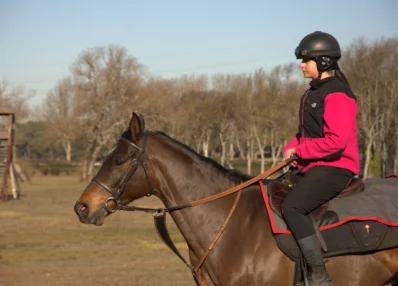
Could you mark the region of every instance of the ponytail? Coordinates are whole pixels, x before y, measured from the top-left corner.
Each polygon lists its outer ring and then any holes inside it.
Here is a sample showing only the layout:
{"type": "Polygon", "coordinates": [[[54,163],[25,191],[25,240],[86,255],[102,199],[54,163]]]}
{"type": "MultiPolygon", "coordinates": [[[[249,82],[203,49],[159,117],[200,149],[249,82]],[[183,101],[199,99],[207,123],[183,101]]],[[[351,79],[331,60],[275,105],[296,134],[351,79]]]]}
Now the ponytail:
{"type": "Polygon", "coordinates": [[[334,72],[336,77],[341,81],[346,84],[349,88],[350,90],[351,88],[351,87],[343,72],[341,71],[339,66],[337,65],[337,61],[336,64],[336,68],[334,72]]]}

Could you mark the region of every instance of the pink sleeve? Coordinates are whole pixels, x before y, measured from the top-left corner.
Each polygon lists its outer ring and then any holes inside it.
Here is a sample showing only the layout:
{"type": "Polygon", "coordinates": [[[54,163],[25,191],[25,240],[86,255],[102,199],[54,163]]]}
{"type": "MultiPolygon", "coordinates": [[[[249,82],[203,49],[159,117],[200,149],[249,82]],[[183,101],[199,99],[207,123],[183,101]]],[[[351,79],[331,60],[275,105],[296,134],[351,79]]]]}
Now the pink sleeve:
{"type": "Polygon", "coordinates": [[[300,143],[296,148],[296,152],[299,157],[303,159],[322,159],[322,158],[344,150],[348,142],[351,131],[355,128],[357,107],[355,100],[349,97],[344,93],[340,92],[336,92],[328,95],[325,99],[324,112],[324,125],[323,129],[324,133],[324,137],[320,138],[306,138],[300,142],[300,143]]]}
{"type": "Polygon", "coordinates": [[[284,153],[287,149],[295,147],[297,147],[297,146],[299,142],[298,138],[300,135],[298,132],[295,137],[287,143],[285,147],[283,149],[282,153],[284,153]]]}

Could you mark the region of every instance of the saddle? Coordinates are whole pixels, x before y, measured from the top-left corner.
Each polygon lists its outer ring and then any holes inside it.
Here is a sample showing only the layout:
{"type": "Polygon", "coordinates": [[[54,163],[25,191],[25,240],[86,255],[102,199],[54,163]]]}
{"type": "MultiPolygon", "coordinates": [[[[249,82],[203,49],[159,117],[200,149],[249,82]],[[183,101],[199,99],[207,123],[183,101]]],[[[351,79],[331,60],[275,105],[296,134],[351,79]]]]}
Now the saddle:
{"type": "MultiPolygon", "coordinates": [[[[282,209],[284,201],[287,195],[300,180],[302,177],[296,174],[289,174],[280,180],[274,180],[270,181],[267,185],[267,190],[269,195],[269,199],[270,205],[272,210],[281,217],[283,217],[282,213],[282,209]]],[[[362,192],[365,188],[363,181],[359,178],[353,178],[347,186],[347,187],[343,189],[337,197],[341,197],[348,196],[362,192]]],[[[327,202],[316,209],[311,213],[316,221],[320,220],[326,212],[329,204],[329,202],[327,202]]]]}

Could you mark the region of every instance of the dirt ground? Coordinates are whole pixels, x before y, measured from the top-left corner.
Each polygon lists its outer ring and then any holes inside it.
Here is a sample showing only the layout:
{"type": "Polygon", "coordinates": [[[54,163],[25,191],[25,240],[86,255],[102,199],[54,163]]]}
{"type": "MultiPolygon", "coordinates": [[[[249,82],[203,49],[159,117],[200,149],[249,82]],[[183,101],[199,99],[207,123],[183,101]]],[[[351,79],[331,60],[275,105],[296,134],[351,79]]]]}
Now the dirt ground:
{"type": "MultiPolygon", "coordinates": [[[[74,204],[85,187],[75,176],[43,177],[33,177],[31,184],[22,184],[21,199],[0,203],[0,285],[119,285],[149,286],[154,285],[175,286],[182,285],[186,286],[195,285],[189,269],[159,240],[153,225],[153,219],[150,214],[142,213],[117,212],[108,218],[102,227],[81,224],[73,210],[74,204]]],[[[169,230],[180,251],[187,257],[186,246],[169,215],[168,224],[169,230]]],[[[161,202],[155,198],[145,198],[135,205],[161,207],[161,202]]]]}

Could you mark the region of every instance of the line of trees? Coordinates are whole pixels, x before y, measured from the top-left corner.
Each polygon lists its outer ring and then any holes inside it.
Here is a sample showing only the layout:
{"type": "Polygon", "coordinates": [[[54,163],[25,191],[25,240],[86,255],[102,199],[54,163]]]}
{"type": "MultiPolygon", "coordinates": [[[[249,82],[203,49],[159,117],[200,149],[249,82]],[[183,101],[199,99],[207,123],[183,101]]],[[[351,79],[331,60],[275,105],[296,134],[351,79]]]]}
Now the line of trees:
{"type": "MultiPolygon", "coordinates": [[[[237,158],[247,161],[247,173],[252,173],[251,167],[254,160],[261,162],[261,172],[265,167],[266,160],[276,163],[280,160],[282,148],[297,130],[299,100],[309,83],[303,79],[297,63],[278,66],[269,71],[260,69],[248,74],[219,74],[209,77],[202,75],[184,75],[178,78],[166,79],[151,76],[145,66],[127,53],[125,48],[117,45],[84,50],[70,67],[71,75],[58,81],[48,94],[41,107],[29,112],[26,106],[26,96],[7,88],[6,81],[0,87],[0,105],[17,111],[23,119],[29,114],[29,120],[18,121],[17,140],[18,155],[31,159],[60,160],[82,162],[82,177],[86,180],[92,177],[94,162],[106,154],[128,123],[132,110],[144,114],[148,129],[161,130],[207,156],[214,158],[227,167],[232,167],[231,162],[237,158]]],[[[359,112],[358,117],[362,172],[364,177],[398,173],[398,124],[397,120],[398,102],[398,38],[379,39],[371,43],[361,38],[353,41],[343,52],[342,67],[358,99],[359,112]]]]}

